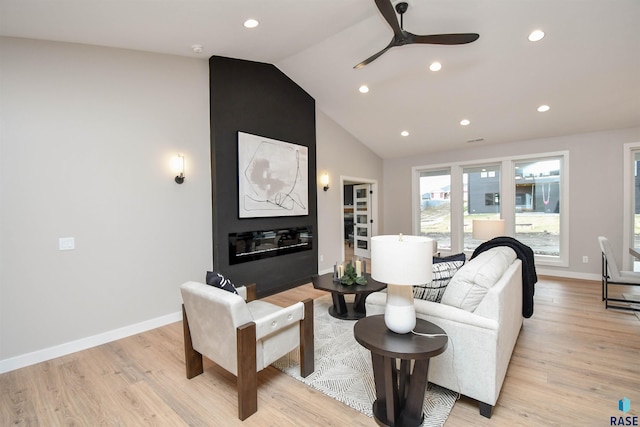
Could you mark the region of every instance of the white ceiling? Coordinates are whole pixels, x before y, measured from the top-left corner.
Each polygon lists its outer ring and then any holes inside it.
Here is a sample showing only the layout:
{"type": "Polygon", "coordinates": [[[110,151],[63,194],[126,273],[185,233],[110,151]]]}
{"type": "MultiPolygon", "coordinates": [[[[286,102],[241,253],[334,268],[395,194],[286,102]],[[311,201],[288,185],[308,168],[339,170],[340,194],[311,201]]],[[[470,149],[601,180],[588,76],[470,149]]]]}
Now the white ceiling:
{"type": "Polygon", "coordinates": [[[274,64],[316,99],[317,106],[384,159],[467,147],[469,139],[484,138],[479,144],[491,144],[587,132],[640,126],[640,0],[409,0],[410,7],[404,19],[404,29],[417,34],[479,32],[480,40],[461,46],[414,45],[394,48],[366,67],[356,71],[352,67],[387,45],[393,33],[378,11],[373,0],[0,0],[0,35],[109,46],[201,58],[218,55],[274,64]],[[527,41],[528,33],[537,27],[545,31],[547,36],[537,44],[527,41]],[[241,24],[249,17],[260,20],[260,26],[250,31],[241,24]],[[437,74],[428,70],[428,65],[436,60],[444,65],[437,74]],[[535,111],[541,103],[552,106],[546,114],[535,111]],[[357,92],[361,83],[371,86],[368,95],[357,92]],[[191,45],[202,44],[202,54],[193,53],[191,45]],[[472,122],[468,127],[458,124],[464,117],[472,122]],[[408,137],[399,136],[402,129],[411,132],[408,137]]]}

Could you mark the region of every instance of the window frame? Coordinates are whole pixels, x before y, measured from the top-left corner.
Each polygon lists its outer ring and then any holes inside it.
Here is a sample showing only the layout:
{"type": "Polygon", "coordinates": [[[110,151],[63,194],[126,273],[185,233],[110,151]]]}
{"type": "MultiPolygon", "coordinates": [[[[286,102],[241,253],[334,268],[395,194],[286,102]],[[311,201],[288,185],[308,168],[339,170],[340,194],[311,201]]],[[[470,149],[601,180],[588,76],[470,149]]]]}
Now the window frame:
{"type": "MultiPolygon", "coordinates": [[[[635,153],[640,151],[640,142],[624,143],[623,164],[623,193],[625,197],[623,197],[623,248],[634,248],[634,229],[635,203],[635,182],[634,178],[635,164],[635,153]]],[[[622,270],[630,271],[634,271],[634,261],[633,256],[628,253],[626,249],[624,249],[622,259],[622,270]]]]}
{"type": "MultiPolygon", "coordinates": [[[[515,164],[525,161],[537,161],[547,159],[560,159],[560,166],[560,219],[559,256],[540,255],[536,254],[535,259],[537,265],[560,267],[568,267],[569,255],[569,181],[569,166],[570,160],[568,151],[558,151],[465,161],[414,166],[411,173],[412,181],[411,187],[412,197],[412,230],[417,236],[420,232],[420,196],[419,192],[420,178],[420,173],[424,171],[449,170],[451,175],[451,253],[458,253],[463,251],[464,245],[464,229],[463,172],[464,168],[479,167],[500,164],[500,215],[505,221],[506,235],[515,236],[515,164]]],[[[640,143],[635,146],[640,150],[640,143]]]]}
{"type": "MultiPolygon", "coordinates": [[[[420,169],[412,168],[412,185],[411,189],[412,193],[412,229],[414,235],[420,235],[421,208],[422,206],[422,195],[420,191],[420,180],[422,171],[435,172],[449,172],[451,181],[450,182],[450,215],[452,219],[454,216],[454,201],[451,195],[454,185],[453,170],[448,164],[440,167],[435,166],[428,169],[420,169]]],[[[453,252],[454,238],[454,234],[453,225],[451,225],[451,240],[452,250],[453,252]]]]}

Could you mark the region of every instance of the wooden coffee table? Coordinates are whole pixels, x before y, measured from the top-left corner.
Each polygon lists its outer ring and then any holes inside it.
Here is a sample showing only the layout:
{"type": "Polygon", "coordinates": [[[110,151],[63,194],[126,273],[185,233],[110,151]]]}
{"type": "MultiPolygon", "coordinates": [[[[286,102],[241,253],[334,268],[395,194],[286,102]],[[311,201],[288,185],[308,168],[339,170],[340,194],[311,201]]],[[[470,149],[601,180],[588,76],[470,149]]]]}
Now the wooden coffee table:
{"type": "Polygon", "coordinates": [[[355,320],[363,318],[366,314],[365,305],[365,299],[370,294],[381,290],[385,288],[386,284],[373,280],[370,275],[365,273],[365,277],[367,280],[367,285],[343,285],[338,281],[334,281],[332,272],[322,275],[313,275],[312,280],[314,288],[331,292],[333,304],[329,309],[329,314],[334,317],[345,320],[355,320]],[[346,303],[344,294],[355,294],[354,303],[346,303]]]}
{"type": "MultiPolygon", "coordinates": [[[[376,315],[361,319],[354,325],[354,333],[356,341],[371,351],[377,400],[373,403],[373,413],[377,424],[385,426],[420,426],[424,421],[423,408],[427,382],[429,359],[444,352],[448,342],[448,336],[428,337],[416,335],[412,333],[398,334],[387,329],[384,320],[384,315],[376,315]],[[411,361],[414,361],[413,372],[411,368],[411,361]],[[396,361],[400,361],[399,369],[396,361]]],[[[440,327],[422,319],[417,319],[415,332],[434,334],[446,334],[440,327]]]]}

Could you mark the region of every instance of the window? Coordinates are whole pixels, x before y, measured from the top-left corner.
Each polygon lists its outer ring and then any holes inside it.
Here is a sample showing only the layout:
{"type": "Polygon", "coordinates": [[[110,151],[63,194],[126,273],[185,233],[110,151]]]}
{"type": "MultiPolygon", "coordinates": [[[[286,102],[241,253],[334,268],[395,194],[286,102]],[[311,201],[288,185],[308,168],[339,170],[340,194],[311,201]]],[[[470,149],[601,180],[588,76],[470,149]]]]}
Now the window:
{"type": "MultiPolygon", "coordinates": [[[[446,253],[471,252],[482,242],[472,239],[473,219],[505,219],[506,234],[514,237],[532,248],[536,256],[536,263],[544,265],[568,266],[568,224],[567,220],[568,206],[568,183],[566,179],[568,168],[568,151],[538,155],[496,159],[465,164],[459,163],[414,168],[414,197],[417,197],[419,207],[414,225],[417,233],[437,240],[439,249],[446,253]]],[[[640,247],[640,179],[636,180],[637,227],[633,231],[640,247]]],[[[638,146],[635,166],[640,167],[640,146],[638,146]]]]}
{"type": "Polygon", "coordinates": [[[640,151],[636,151],[632,154],[634,154],[633,182],[634,194],[633,201],[634,199],[633,208],[633,234],[632,247],[636,248],[640,247],[640,180],[638,174],[638,170],[640,166],[640,151]]]}
{"type": "Polygon", "coordinates": [[[514,163],[515,189],[515,238],[532,248],[535,254],[556,257],[560,256],[560,225],[561,179],[561,159],[557,158],[520,161],[514,163]]]}
{"type": "MultiPolygon", "coordinates": [[[[624,153],[624,177],[623,186],[624,196],[623,243],[625,248],[640,248],[640,147],[640,143],[626,143],[624,153]]],[[[640,271],[640,262],[624,250],[622,260],[622,269],[636,271],[640,271]]]]}
{"type": "Polygon", "coordinates": [[[499,205],[499,198],[500,194],[498,193],[485,193],[485,206],[495,206],[499,205]]]}
{"type": "Polygon", "coordinates": [[[463,178],[464,232],[464,251],[472,251],[483,242],[472,238],[473,226],[473,219],[500,219],[500,165],[485,165],[481,166],[464,167],[462,170],[463,178]]]}
{"type": "Polygon", "coordinates": [[[419,234],[429,237],[437,241],[439,249],[446,250],[451,250],[451,202],[450,198],[451,186],[451,174],[449,170],[442,170],[426,171],[420,172],[419,177],[420,208],[419,219],[419,234]]]}

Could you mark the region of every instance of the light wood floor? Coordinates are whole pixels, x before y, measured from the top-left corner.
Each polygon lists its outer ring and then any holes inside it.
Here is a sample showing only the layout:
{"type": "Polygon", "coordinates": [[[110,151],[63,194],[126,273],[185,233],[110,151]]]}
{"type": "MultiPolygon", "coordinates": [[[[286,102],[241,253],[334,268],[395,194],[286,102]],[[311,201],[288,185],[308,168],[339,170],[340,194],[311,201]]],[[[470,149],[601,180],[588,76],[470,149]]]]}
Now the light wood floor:
{"type": "MultiPolygon", "coordinates": [[[[205,373],[191,380],[185,378],[181,322],[170,325],[84,351],[0,375],[0,425],[35,426],[153,425],[162,426],[374,426],[373,420],[270,367],[259,374],[259,411],[241,423],[237,418],[235,379],[210,362],[205,361],[205,373]]],[[[445,426],[544,426],[608,426],[610,417],[624,415],[616,409],[618,400],[626,396],[631,402],[631,415],[640,415],[640,322],[634,314],[604,309],[600,297],[599,283],[541,278],[536,288],[534,316],[525,320],[493,417],[489,420],[480,416],[475,402],[464,397],[456,403],[445,426]]],[[[272,302],[285,305],[303,298],[325,295],[308,284],[268,298],[272,302]]]]}

